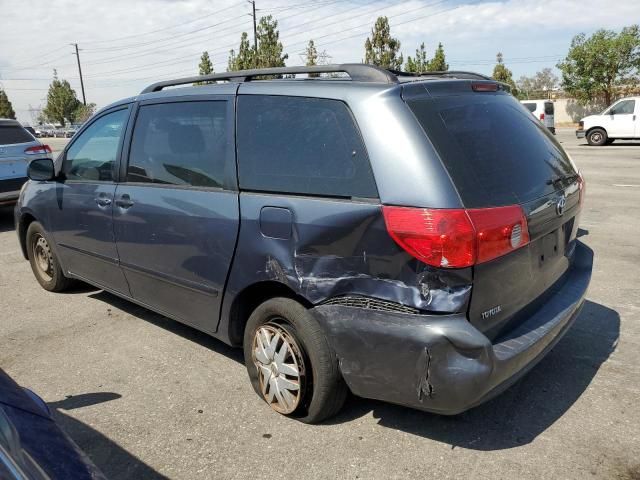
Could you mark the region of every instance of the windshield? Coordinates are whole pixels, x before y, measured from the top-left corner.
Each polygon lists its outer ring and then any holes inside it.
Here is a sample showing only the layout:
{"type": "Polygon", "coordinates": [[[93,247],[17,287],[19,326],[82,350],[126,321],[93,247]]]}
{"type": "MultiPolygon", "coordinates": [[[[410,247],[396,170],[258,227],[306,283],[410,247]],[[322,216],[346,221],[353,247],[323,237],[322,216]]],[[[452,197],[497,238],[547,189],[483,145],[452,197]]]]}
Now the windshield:
{"type": "Polygon", "coordinates": [[[557,183],[557,178],[569,178],[576,173],[567,155],[546,128],[530,114],[528,110],[510,95],[468,94],[441,98],[410,100],[408,104],[436,149],[455,184],[465,206],[471,208],[520,204],[551,193],[561,186],[557,183]]]}

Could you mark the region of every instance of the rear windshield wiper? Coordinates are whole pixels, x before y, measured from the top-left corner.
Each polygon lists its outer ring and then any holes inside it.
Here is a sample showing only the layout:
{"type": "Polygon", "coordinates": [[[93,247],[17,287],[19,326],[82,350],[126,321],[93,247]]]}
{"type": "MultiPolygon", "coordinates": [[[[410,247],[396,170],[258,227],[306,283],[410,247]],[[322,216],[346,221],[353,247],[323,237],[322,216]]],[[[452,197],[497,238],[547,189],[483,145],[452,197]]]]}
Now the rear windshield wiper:
{"type": "Polygon", "coordinates": [[[545,182],[549,185],[555,185],[556,183],[563,182],[571,181],[577,179],[579,176],[579,174],[575,173],[571,174],[561,175],[553,177],[545,182]]]}

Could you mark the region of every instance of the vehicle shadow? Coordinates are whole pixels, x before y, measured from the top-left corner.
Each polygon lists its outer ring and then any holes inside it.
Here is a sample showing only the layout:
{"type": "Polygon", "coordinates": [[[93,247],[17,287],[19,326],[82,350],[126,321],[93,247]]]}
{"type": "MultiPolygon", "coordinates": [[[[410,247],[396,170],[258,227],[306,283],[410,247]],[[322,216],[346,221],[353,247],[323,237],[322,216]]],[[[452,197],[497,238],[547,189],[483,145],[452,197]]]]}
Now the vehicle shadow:
{"type": "Polygon", "coordinates": [[[582,311],[574,324],[564,337],[545,358],[522,379],[495,399],[457,416],[450,417],[432,414],[379,402],[352,397],[340,414],[327,423],[340,423],[347,422],[372,412],[379,425],[428,438],[457,447],[483,451],[506,449],[528,444],[552,425],[577,401],[592,381],[598,370],[616,348],[620,329],[620,316],[615,310],[587,300],[582,311]]]}
{"type": "MultiPolygon", "coordinates": [[[[586,300],[580,315],[565,336],[538,365],[513,386],[496,398],[465,413],[451,417],[432,414],[373,400],[364,399],[351,395],[341,413],[327,421],[325,425],[342,424],[372,413],[379,425],[431,439],[457,447],[486,451],[512,448],[530,443],[566,413],[588,387],[602,364],[606,361],[616,348],[620,330],[620,316],[614,309],[586,300]]],[[[103,291],[98,291],[90,296],[223,355],[240,363],[244,363],[242,350],[230,347],[206,334],[103,291]]]]}
{"type": "Polygon", "coordinates": [[[94,464],[110,479],[142,479],[161,480],[169,478],[159,473],[101,433],[66,413],[67,411],[118,399],[121,395],[110,392],[96,392],[67,397],[63,400],[48,403],[56,421],[67,434],[89,457],[94,464]]]}
{"type": "Polygon", "coordinates": [[[0,206],[0,233],[11,231],[15,229],[14,222],[13,210],[14,206],[0,206]]]}
{"type": "Polygon", "coordinates": [[[146,321],[200,345],[210,350],[223,355],[244,365],[244,360],[243,353],[241,349],[231,347],[207,334],[189,326],[173,320],[107,292],[101,290],[88,296],[91,298],[96,299],[104,302],[131,315],[146,321]]]}

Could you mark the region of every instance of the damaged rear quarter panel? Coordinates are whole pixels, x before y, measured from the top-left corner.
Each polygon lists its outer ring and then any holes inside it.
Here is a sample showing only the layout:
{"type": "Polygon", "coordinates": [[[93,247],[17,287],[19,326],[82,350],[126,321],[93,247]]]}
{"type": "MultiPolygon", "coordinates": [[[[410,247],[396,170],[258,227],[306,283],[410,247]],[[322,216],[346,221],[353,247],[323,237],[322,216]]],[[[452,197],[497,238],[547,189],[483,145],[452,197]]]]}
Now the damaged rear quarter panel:
{"type": "MultiPolygon", "coordinates": [[[[233,298],[246,287],[258,282],[275,281],[286,285],[297,294],[315,305],[335,296],[346,295],[362,295],[391,301],[419,309],[446,312],[466,311],[470,293],[471,269],[437,271],[414,259],[400,248],[387,233],[380,205],[377,201],[357,201],[338,199],[263,194],[243,192],[240,196],[241,225],[237,249],[228,283],[222,318],[227,318],[233,298]],[[261,212],[266,206],[290,210],[291,216],[281,215],[282,219],[291,218],[291,232],[288,238],[273,238],[265,234],[264,221],[261,228],[261,212]]],[[[281,224],[276,231],[287,231],[281,224]]],[[[273,229],[273,220],[268,223],[273,229]]]]}

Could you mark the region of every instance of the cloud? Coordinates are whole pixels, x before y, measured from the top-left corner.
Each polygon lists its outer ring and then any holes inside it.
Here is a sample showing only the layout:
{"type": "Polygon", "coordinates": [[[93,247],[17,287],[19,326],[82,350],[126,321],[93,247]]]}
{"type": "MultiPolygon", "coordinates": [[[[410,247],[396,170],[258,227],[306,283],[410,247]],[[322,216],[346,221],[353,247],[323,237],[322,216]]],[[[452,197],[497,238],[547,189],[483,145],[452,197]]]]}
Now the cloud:
{"type": "MultiPolygon", "coordinates": [[[[209,50],[217,71],[225,70],[229,48],[237,48],[241,31],[252,33],[249,3],[237,0],[125,0],[75,2],[70,0],[35,0],[27,1],[5,0],[0,3],[3,27],[0,31],[0,79],[21,119],[30,121],[28,108],[43,103],[54,67],[60,76],[69,80],[79,94],[80,90],[76,61],[70,42],[79,43],[88,100],[102,106],[119,98],[135,95],[147,84],[156,80],[195,74],[201,51],[209,50]]],[[[400,39],[405,58],[423,41],[432,52],[439,41],[443,42],[451,67],[490,72],[497,51],[503,51],[506,63],[516,76],[553,65],[565,54],[572,36],[583,31],[589,33],[601,27],[619,29],[638,16],[637,0],[618,0],[602,8],[602,3],[595,0],[520,0],[494,1],[378,0],[373,2],[322,0],[257,0],[258,15],[272,14],[279,20],[281,37],[291,64],[303,63],[301,55],[308,40],[313,38],[320,51],[325,50],[334,62],[361,61],[364,55],[363,43],[378,15],[389,16],[392,34],[400,39]]]]}

